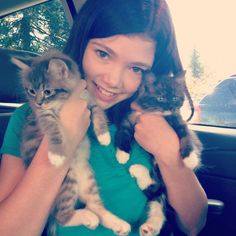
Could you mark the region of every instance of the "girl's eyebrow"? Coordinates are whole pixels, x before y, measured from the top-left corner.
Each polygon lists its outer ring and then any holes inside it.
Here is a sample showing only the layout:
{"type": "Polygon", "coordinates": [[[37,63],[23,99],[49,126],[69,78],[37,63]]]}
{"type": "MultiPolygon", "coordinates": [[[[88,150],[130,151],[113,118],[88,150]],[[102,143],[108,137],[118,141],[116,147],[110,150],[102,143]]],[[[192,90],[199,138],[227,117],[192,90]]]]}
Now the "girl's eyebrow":
{"type": "Polygon", "coordinates": [[[110,48],[103,44],[98,42],[92,41],[91,44],[93,44],[103,48],[104,49],[109,53],[113,55],[117,54],[110,48]]]}
{"type": "MultiPolygon", "coordinates": [[[[110,54],[112,55],[116,55],[116,53],[109,47],[108,47],[102,43],[95,41],[91,41],[91,44],[96,45],[103,48],[104,49],[110,54]]],[[[132,64],[138,66],[143,67],[149,69],[151,69],[152,65],[149,64],[144,62],[136,61],[138,62],[132,62],[132,64]]]]}
{"type": "Polygon", "coordinates": [[[145,68],[149,70],[149,68],[150,70],[152,66],[146,63],[140,62],[133,62],[132,64],[136,66],[144,67],[145,68]]]}

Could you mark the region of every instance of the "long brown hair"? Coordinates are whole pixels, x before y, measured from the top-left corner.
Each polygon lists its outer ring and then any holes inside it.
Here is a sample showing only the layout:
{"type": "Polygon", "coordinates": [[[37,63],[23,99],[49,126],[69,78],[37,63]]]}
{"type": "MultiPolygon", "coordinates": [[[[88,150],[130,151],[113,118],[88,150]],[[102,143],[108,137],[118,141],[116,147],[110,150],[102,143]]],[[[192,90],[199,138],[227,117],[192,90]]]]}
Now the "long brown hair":
{"type": "MultiPolygon", "coordinates": [[[[175,74],[180,72],[183,70],[177,46],[174,28],[170,14],[169,9],[165,0],[87,0],[80,10],[74,21],[70,36],[66,45],[64,52],[72,57],[77,63],[83,75],[82,61],[85,49],[89,40],[95,38],[104,38],[120,34],[128,35],[131,34],[144,34],[155,40],[157,46],[156,48],[154,62],[152,68],[153,73],[157,75],[166,74],[175,74]]],[[[112,110],[111,115],[119,107],[118,111],[124,112],[129,109],[129,105],[132,100],[132,98],[118,104],[110,110],[112,110]]]]}

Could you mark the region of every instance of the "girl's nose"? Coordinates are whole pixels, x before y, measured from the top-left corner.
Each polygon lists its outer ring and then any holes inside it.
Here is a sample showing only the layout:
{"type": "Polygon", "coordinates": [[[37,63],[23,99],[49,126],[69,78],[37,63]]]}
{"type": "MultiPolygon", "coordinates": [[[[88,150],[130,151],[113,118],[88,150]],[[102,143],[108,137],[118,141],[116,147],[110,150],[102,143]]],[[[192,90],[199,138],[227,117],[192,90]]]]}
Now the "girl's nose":
{"type": "Polygon", "coordinates": [[[123,79],[124,75],[124,70],[120,68],[111,68],[111,70],[106,74],[104,79],[107,84],[109,84],[110,87],[120,88],[122,86],[122,82],[124,78],[123,79]]]}

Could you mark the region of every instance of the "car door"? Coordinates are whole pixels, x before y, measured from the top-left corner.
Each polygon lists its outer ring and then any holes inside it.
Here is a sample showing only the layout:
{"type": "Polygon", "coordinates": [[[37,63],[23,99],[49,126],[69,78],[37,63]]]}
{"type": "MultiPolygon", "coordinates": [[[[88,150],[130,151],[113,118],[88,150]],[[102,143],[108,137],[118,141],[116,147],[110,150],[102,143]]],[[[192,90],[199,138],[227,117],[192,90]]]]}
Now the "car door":
{"type": "Polygon", "coordinates": [[[197,172],[197,175],[202,185],[206,192],[209,199],[216,199],[222,201],[224,204],[224,210],[216,206],[208,216],[208,220],[206,226],[201,235],[207,236],[210,235],[225,235],[230,236],[236,235],[235,213],[236,211],[236,143],[236,129],[201,126],[198,125],[190,127],[196,131],[204,146],[204,149],[202,155],[202,165],[197,172]]]}

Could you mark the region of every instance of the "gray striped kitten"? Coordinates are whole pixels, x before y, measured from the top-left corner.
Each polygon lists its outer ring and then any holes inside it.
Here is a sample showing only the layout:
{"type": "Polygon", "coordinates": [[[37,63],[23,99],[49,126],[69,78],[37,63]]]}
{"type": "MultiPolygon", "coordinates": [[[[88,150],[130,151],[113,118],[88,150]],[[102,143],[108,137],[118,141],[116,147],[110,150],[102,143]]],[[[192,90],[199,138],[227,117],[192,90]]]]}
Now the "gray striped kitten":
{"type": "MultiPolygon", "coordinates": [[[[27,117],[27,121],[23,130],[22,141],[21,155],[26,167],[30,164],[45,133],[49,139],[49,160],[51,164],[57,167],[61,166],[66,158],[66,154],[64,150],[64,145],[69,145],[64,137],[59,120],[59,112],[63,104],[75,90],[81,77],[76,64],[72,59],[60,52],[56,51],[51,51],[42,56],[30,58],[27,61],[19,58],[12,58],[12,60],[21,70],[22,83],[26,91],[27,95],[32,111],[27,117]]],[[[86,136],[78,146],[76,155],[64,180],[57,196],[49,218],[48,229],[49,236],[56,235],[56,220],[59,224],[68,226],[77,225],[84,225],[92,229],[96,228],[99,223],[112,230],[119,235],[127,235],[130,230],[130,225],[105,209],[101,200],[95,178],[92,170],[89,164],[90,148],[89,140],[86,136]],[[74,209],[78,199],[87,206],[82,209],[74,209]]],[[[94,131],[99,142],[103,145],[108,145],[111,139],[107,125],[107,121],[104,112],[88,95],[86,92],[82,96],[88,100],[89,107],[91,110],[94,131]]]]}

